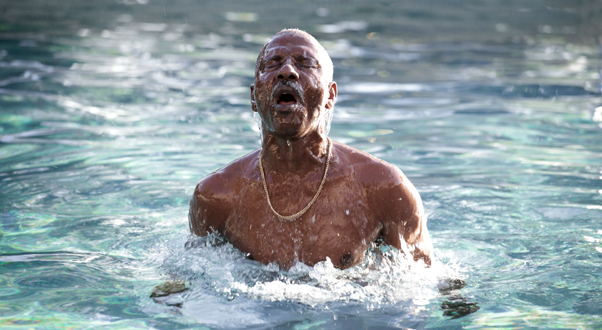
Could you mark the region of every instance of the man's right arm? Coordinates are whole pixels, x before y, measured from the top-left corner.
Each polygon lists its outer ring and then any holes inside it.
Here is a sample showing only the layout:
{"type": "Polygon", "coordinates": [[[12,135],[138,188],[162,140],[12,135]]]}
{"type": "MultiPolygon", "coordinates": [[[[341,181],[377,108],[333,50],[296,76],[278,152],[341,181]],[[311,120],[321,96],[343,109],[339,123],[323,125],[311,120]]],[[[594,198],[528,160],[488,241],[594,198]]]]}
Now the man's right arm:
{"type": "Polygon", "coordinates": [[[220,191],[224,186],[220,181],[220,177],[214,173],[201,181],[196,187],[190,202],[189,219],[189,226],[192,233],[201,236],[205,236],[213,232],[217,232],[223,234],[225,222],[227,218],[228,202],[224,195],[220,191]]]}

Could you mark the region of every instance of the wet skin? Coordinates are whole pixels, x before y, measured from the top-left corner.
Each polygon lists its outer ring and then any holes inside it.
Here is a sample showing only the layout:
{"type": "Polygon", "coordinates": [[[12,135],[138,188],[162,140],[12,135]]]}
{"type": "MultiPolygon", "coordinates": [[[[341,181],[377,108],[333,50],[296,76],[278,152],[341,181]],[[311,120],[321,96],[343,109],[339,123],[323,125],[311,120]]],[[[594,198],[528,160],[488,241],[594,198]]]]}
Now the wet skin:
{"type": "MultiPolygon", "coordinates": [[[[286,270],[299,261],[311,266],[329,257],[334,266],[342,269],[350,267],[360,262],[367,247],[379,238],[385,243],[411,254],[415,260],[422,259],[429,265],[432,247],[420,196],[414,187],[398,168],[366,153],[333,141],[329,170],[321,193],[315,203],[300,217],[292,221],[282,221],[269,208],[263,186],[258,161],[260,149],[236,160],[205,178],[197,185],[191,202],[189,218],[191,231],[199,237],[215,231],[252,258],[265,264],[274,262],[286,270]]],[[[268,44],[251,89],[252,109],[260,115],[263,124],[262,161],[270,199],[275,210],[282,215],[291,215],[304,208],[315,195],[324,173],[329,143],[325,133],[324,112],[333,108],[337,98],[337,84],[330,79],[331,68],[325,59],[326,53],[312,40],[302,35],[287,33],[275,36],[268,44]]]]}

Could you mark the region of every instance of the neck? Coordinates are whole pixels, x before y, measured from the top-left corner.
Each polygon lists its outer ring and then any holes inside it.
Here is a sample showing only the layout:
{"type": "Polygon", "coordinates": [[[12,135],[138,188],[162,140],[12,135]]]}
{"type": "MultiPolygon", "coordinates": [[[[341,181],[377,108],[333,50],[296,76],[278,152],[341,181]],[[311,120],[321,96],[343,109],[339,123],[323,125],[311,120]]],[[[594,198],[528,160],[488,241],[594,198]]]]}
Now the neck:
{"type": "Polygon", "coordinates": [[[325,163],[328,150],[328,139],[326,135],[315,132],[307,136],[299,139],[288,139],[268,133],[264,135],[262,143],[263,152],[262,157],[265,167],[282,174],[303,174],[310,171],[315,171],[315,166],[321,166],[325,163]]]}

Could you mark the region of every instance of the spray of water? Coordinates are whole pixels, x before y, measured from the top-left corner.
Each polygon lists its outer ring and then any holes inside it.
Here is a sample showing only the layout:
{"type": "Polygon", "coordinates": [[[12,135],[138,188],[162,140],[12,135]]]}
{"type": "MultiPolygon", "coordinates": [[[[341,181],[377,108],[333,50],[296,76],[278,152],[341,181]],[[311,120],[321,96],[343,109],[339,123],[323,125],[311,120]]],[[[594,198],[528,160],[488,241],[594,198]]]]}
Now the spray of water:
{"type": "Polygon", "coordinates": [[[262,126],[263,128],[262,120],[260,116],[257,112],[253,112],[253,117],[256,124],[258,128],[260,136],[260,144],[262,143],[263,139],[263,131],[262,126]]]}
{"type": "Polygon", "coordinates": [[[282,302],[290,302],[313,307],[322,307],[334,303],[357,303],[369,309],[384,305],[407,301],[415,305],[425,305],[438,296],[437,284],[448,278],[462,278],[456,266],[450,263],[444,264],[435,258],[431,267],[427,268],[422,262],[415,262],[396,249],[385,246],[373,246],[365,252],[363,261],[359,265],[342,271],[334,267],[329,259],[312,267],[299,263],[287,271],[280,270],[276,264],[265,265],[245,258],[244,254],[216,234],[204,237],[191,237],[184,247],[166,243],[158,246],[146,262],[159,268],[172,279],[186,282],[192,292],[198,292],[187,297],[193,300],[209,293],[231,300],[242,298],[282,302]]]}
{"type": "Polygon", "coordinates": [[[332,119],[333,119],[334,109],[329,109],[331,110],[327,110],[324,115],[325,117],[325,134],[328,135],[330,131],[332,119]]]}

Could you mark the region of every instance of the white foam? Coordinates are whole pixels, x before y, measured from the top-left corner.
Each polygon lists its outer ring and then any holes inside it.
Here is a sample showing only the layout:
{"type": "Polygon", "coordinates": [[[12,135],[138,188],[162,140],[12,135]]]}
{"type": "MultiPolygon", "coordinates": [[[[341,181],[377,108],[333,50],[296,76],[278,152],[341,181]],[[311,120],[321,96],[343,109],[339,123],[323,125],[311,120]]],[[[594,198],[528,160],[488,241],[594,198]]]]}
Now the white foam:
{"type": "MultiPolygon", "coordinates": [[[[434,258],[432,265],[428,269],[423,263],[410,260],[400,251],[386,246],[374,247],[367,251],[362,262],[358,265],[346,270],[336,269],[329,259],[312,267],[299,263],[287,271],[279,270],[276,264],[265,265],[258,262],[245,259],[245,255],[230,244],[215,236],[192,239],[187,244],[187,249],[172,242],[165,242],[156,248],[146,263],[161,268],[166,274],[187,282],[192,291],[203,292],[203,296],[210,293],[232,300],[242,297],[255,300],[298,303],[313,307],[322,307],[334,302],[351,302],[363,305],[370,309],[383,304],[394,304],[407,301],[415,305],[425,305],[438,296],[437,283],[448,278],[462,278],[457,266],[451,261],[444,263],[434,258]]],[[[191,294],[187,299],[195,301],[197,294],[191,294]]]]}

